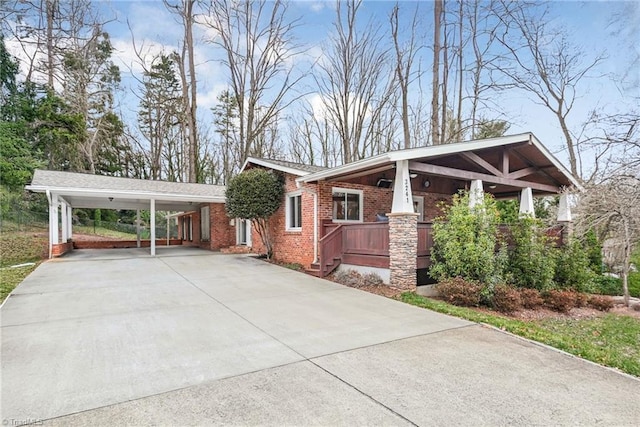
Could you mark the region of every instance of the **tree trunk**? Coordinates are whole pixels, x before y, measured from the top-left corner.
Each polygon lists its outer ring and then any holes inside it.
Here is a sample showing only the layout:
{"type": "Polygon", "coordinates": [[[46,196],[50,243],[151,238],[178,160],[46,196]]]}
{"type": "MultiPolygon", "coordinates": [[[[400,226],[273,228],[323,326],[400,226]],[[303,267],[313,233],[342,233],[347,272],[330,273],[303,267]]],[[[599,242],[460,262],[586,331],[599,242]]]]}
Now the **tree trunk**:
{"type": "Polygon", "coordinates": [[[434,5],[434,31],[433,54],[432,82],[431,125],[431,137],[433,146],[441,143],[439,119],[439,109],[440,105],[439,98],[439,73],[440,67],[439,60],[441,47],[440,42],[441,24],[442,16],[443,0],[435,0],[434,5]]]}

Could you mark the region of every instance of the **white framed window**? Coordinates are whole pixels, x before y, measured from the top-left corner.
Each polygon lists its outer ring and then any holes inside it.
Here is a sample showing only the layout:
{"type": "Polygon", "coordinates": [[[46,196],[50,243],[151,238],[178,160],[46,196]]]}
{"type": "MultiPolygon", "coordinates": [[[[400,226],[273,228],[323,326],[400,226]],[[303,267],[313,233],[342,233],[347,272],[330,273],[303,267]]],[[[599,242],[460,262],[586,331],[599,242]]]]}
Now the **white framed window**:
{"type": "Polygon", "coordinates": [[[205,206],[200,208],[200,235],[201,233],[200,240],[203,241],[210,241],[210,206],[205,206]]]}
{"type": "Polygon", "coordinates": [[[343,221],[348,222],[363,222],[363,194],[362,190],[339,188],[332,188],[332,204],[333,220],[339,222],[343,221]]]}
{"type": "Polygon", "coordinates": [[[302,227],[302,192],[295,192],[293,193],[287,193],[286,198],[286,231],[301,231],[302,227]]]}
{"type": "Polygon", "coordinates": [[[413,200],[414,212],[419,214],[418,219],[418,221],[423,221],[424,219],[424,197],[422,196],[413,196],[413,200]]]}

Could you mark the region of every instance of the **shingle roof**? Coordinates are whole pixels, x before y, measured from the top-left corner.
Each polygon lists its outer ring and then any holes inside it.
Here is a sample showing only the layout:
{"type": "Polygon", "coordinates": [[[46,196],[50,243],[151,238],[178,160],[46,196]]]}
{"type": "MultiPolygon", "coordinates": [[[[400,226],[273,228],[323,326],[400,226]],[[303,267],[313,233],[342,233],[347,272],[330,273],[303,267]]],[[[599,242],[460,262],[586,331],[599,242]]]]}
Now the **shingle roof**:
{"type": "Polygon", "coordinates": [[[188,195],[208,197],[224,197],[225,187],[217,185],[186,183],[146,180],[79,173],[45,170],[35,170],[30,187],[46,187],[108,190],[117,191],[188,195]]]}
{"type": "Polygon", "coordinates": [[[320,166],[304,164],[281,160],[249,157],[242,169],[243,170],[246,168],[247,164],[252,164],[275,169],[301,176],[326,170],[327,168],[320,166]]]}

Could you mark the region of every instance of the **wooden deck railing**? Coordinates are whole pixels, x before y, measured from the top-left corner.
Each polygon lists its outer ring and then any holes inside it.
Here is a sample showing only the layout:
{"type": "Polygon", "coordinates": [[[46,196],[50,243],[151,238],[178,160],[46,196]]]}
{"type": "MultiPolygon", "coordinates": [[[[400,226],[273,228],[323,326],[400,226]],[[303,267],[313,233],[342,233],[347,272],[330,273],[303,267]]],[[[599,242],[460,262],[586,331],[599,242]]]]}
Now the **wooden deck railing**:
{"type": "MultiPolygon", "coordinates": [[[[341,263],[382,268],[389,268],[389,224],[384,222],[344,224],[328,222],[323,222],[322,233],[325,236],[320,239],[319,254],[321,277],[326,276],[341,263]]],[[[417,226],[417,256],[416,269],[425,269],[431,267],[431,249],[433,245],[433,222],[419,222],[417,226]]],[[[553,227],[546,230],[547,235],[552,239],[557,246],[562,245],[562,228],[553,227]]],[[[499,225],[499,233],[511,246],[510,230],[508,225],[499,225]]]]}
{"type": "Polygon", "coordinates": [[[431,264],[431,249],[433,246],[433,224],[430,222],[419,222],[417,228],[418,239],[417,256],[417,268],[419,269],[428,268],[431,264]]]}
{"type": "Polygon", "coordinates": [[[389,264],[389,228],[388,223],[382,222],[375,222],[373,223],[362,223],[343,225],[343,252],[342,261],[347,264],[362,265],[375,267],[388,268],[389,264]]]}
{"type": "Polygon", "coordinates": [[[338,225],[337,227],[333,227],[326,235],[319,240],[319,273],[320,277],[324,277],[339,265],[343,254],[343,239],[342,226],[338,225]]]}

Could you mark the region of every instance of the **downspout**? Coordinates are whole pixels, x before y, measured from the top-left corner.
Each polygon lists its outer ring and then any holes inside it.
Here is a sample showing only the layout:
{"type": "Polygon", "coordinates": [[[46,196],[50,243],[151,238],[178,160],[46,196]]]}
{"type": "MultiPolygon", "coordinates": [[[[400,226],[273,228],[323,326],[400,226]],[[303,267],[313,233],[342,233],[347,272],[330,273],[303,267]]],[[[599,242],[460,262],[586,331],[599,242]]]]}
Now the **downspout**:
{"type": "MultiPolygon", "coordinates": [[[[52,248],[53,250],[52,243],[52,236],[51,217],[51,213],[49,212],[49,236],[48,240],[49,258],[50,260],[52,257],[52,248]]],[[[52,203],[51,194],[49,189],[46,190],[46,195],[48,202],[49,207],[49,211],[52,209],[52,203]]]]}
{"type": "Polygon", "coordinates": [[[314,259],[314,263],[318,261],[318,196],[317,192],[308,188],[303,188],[301,182],[296,180],[296,188],[302,188],[304,192],[312,193],[314,202],[313,205],[314,209],[313,216],[313,247],[314,253],[313,255],[314,259]]]}

